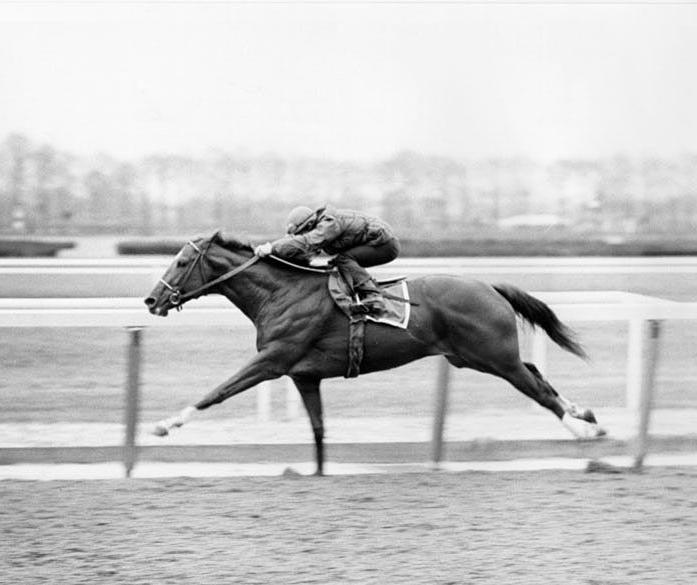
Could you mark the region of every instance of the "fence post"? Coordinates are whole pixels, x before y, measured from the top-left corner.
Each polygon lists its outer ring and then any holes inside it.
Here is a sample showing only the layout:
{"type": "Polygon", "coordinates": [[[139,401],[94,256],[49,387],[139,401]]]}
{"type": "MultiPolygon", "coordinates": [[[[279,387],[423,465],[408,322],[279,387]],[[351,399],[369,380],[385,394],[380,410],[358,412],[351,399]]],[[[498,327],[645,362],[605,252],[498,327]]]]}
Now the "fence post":
{"type": "Polygon", "coordinates": [[[130,477],[137,459],[137,452],[136,437],[138,421],[139,405],[140,368],[141,358],[141,337],[142,327],[128,327],[129,340],[127,354],[127,380],[125,414],[125,439],[123,451],[123,459],[126,477],[130,477]]]}
{"type": "Polygon", "coordinates": [[[546,334],[541,328],[535,328],[532,338],[532,362],[538,369],[543,376],[547,376],[547,364],[548,366],[547,353],[548,347],[546,334]]]}
{"type": "Polygon", "coordinates": [[[260,383],[257,389],[257,420],[260,422],[267,422],[271,420],[271,409],[272,403],[271,390],[271,386],[269,380],[264,382],[260,383]]]}
{"type": "Polygon", "coordinates": [[[286,416],[288,420],[294,420],[298,418],[299,414],[299,406],[300,398],[299,393],[293,381],[290,377],[285,377],[286,403],[286,416]]]}
{"type": "MultiPolygon", "coordinates": [[[[537,327],[532,331],[531,350],[531,360],[543,376],[547,376],[548,366],[548,346],[546,333],[541,328],[537,327]]],[[[531,410],[545,410],[543,406],[532,400],[529,402],[531,410]]]]}
{"type": "Polygon", "coordinates": [[[642,390],[643,363],[646,335],[646,321],[641,318],[634,318],[629,321],[627,356],[626,388],[625,401],[626,408],[632,411],[636,411],[639,407],[640,395],[642,390]]]}
{"type": "Polygon", "coordinates": [[[440,463],[443,455],[443,438],[445,421],[447,410],[448,391],[450,375],[450,364],[444,356],[439,359],[437,380],[433,432],[431,444],[431,459],[433,468],[438,469],[440,463]]]}
{"type": "Polygon", "coordinates": [[[662,321],[658,320],[649,320],[649,331],[647,353],[642,373],[639,400],[639,417],[636,436],[634,469],[638,470],[642,468],[644,459],[648,451],[650,414],[652,409],[657,365],[660,333],[662,321]]]}

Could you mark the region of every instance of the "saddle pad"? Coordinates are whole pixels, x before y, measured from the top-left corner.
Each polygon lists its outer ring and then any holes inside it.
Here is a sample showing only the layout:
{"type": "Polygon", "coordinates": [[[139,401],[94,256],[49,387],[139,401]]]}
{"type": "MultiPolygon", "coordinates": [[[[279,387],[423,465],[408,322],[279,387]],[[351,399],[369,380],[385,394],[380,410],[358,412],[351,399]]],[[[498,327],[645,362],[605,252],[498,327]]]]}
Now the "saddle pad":
{"type": "MultiPolygon", "coordinates": [[[[364,319],[394,327],[406,329],[409,322],[411,307],[410,303],[385,297],[386,311],[379,316],[368,314],[364,315],[364,319]]],[[[328,280],[328,289],[334,301],[341,310],[351,319],[355,317],[350,310],[351,300],[347,286],[336,270],[330,274],[328,280]]],[[[391,281],[384,284],[378,283],[382,292],[409,301],[409,291],[406,279],[395,281],[391,281]]]]}

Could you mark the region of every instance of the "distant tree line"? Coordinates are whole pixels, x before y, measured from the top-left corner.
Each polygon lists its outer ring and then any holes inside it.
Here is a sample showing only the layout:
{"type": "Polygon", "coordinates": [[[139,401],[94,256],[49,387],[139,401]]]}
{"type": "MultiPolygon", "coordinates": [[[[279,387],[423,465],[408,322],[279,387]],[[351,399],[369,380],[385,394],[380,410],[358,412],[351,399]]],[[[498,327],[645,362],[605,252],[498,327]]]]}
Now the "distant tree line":
{"type": "Polygon", "coordinates": [[[153,155],[129,162],[107,155],[77,156],[50,144],[37,144],[24,135],[12,134],[0,141],[0,231],[4,233],[67,234],[107,233],[153,235],[192,233],[219,227],[249,234],[277,234],[290,207],[299,204],[317,206],[327,203],[342,207],[359,208],[385,218],[411,237],[455,237],[497,230],[505,218],[534,214],[561,217],[560,229],[583,233],[693,233],[697,225],[697,154],[669,159],[639,159],[626,157],[592,160],[561,160],[547,165],[525,158],[465,160],[402,151],[389,159],[363,163],[303,157],[285,158],[271,154],[253,155],[212,150],[201,156],[153,155]]]}

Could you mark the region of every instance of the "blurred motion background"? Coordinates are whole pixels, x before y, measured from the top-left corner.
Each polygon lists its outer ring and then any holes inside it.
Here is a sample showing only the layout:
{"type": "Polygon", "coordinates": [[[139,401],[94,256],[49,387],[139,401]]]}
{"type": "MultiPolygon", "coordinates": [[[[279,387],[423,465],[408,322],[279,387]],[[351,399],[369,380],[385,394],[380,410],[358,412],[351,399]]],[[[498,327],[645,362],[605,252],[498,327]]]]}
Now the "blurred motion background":
{"type": "Polygon", "coordinates": [[[288,209],[297,204],[350,206],[380,215],[393,224],[404,239],[455,239],[520,234],[567,236],[692,238],[697,220],[697,82],[693,73],[697,49],[694,5],[579,4],[331,4],[139,3],[135,5],[33,2],[0,6],[0,228],[4,234],[79,236],[189,234],[214,227],[263,236],[279,233],[288,209]]]}

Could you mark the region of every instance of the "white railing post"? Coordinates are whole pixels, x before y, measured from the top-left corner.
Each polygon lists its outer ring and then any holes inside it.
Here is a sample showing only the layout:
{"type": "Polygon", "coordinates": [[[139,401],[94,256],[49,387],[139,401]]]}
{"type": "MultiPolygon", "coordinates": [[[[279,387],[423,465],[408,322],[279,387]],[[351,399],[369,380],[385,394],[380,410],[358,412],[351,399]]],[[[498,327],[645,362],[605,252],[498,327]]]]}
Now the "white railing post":
{"type": "Polygon", "coordinates": [[[128,327],[129,341],[127,352],[127,375],[125,409],[125,436],[123,452],[123,459],[126,477],[130,477],[137,459],[137,451],[136,438],[138,422],[141,351],[141,327],[128,327]]]}
{"type": "Polygon", "coordinates": [[[271,385],[269,381],[265,381],[260,384],[256,390],[257,394],[257,420],[260,422],[267,422],[271,420],[271,385]]]}
{"type": "Polygon", "coordinates": [[[648,451],[649,437],[649,428],[650,416],[653,403],[658,356],[661,321],[657,320],[648,320],[649,328],[648,343],[646,361],[642,369],[641,390],[639,400],[639,416],[635,446],[634,468],[638,470],[642,468],[644,459],[648,451]]]}
{"type": "Polygon", "coordinates": [[[288,420],[296,420],[299,416],[299,408],[300,398],[299,393],[293,381],[290,377],[285,377],[286,407],[286,416],[288,420]]]}
{"type": "Polygon", "coordinates": [[[627,356],[626,387],[625,401],[625,405],[629,410],[636,411],[639,406],[643,373],[642,368],[646,337],[645,333],[646,327],[646,321],[641,318],[634,318],[629,321],[627,356]]]}
{"type": "Polygon", "coordinates": [[[547,376],[548,354],[548,345],[546,333],[540,328],[535,328],[532,339],[532,362],[537,368],[543,376],[547,376]]]}
{"type": "MultiPolygon", "coordinates": [[[[544,330],[536,326],[531,333],[531,354],[530,358],[532,363],[536,366],[540,373],[546,378],[548,367],[548,347],[547,336],[544,330]]],[[[545,410],[544,407],[535,401],[530,401],[530,405],[533,410],[545,410]]]]}
{"type": "Polygon", "coordinates": [[[445,422],[447,412],[448,392],[450,376],[450,365],[445,357],[439,357],[434,418],[431,448],[431,461],[434,469],[438,468],[443,456],[443,438],[445,422]]]}

